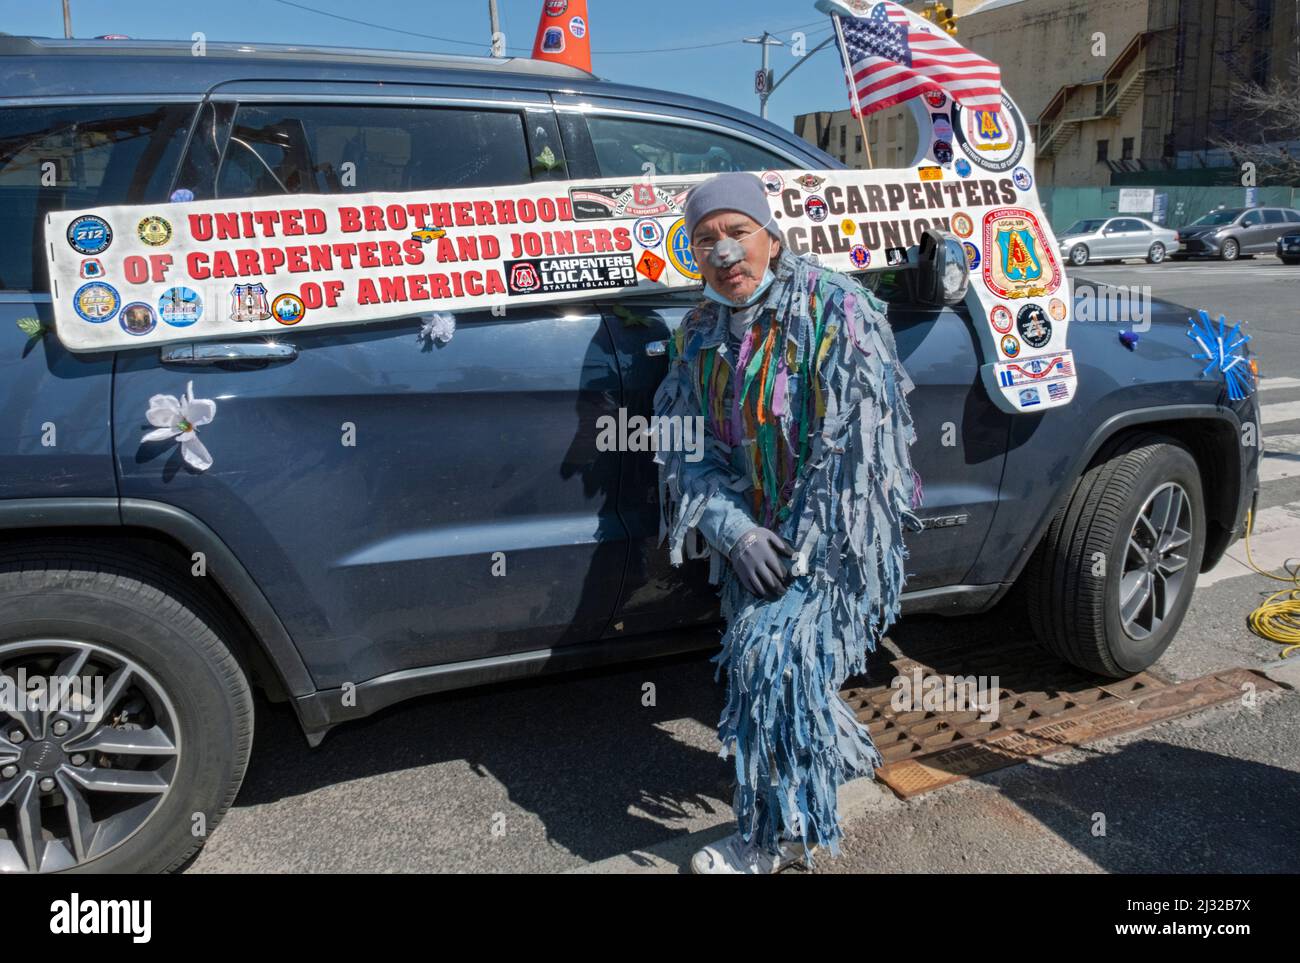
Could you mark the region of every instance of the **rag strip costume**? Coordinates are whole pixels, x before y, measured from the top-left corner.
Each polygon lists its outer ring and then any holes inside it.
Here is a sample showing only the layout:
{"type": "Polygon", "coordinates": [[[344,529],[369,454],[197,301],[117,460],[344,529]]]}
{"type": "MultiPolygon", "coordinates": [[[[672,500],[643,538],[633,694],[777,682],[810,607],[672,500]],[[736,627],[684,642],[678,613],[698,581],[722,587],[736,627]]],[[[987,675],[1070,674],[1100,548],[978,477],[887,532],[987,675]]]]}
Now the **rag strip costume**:
{"type": "Polygon", "coordinates": [[[655,398],[656,416],[704,417],[705,454],[692,463],[682,451],[658,451],[662,536],[667,535],[672,564],[709,554],[711,583],[719,584],[726,627],[715,674],[728,673],[728,702],[718,725],[723,757],[734,747],[737,784],[733,803],[742,837],[775,849],[780,838],[803,840],[806,865],[813,866],[811,847],[822,844],[839,855],[836,787],[848,779],[872,773],[883,762],[866,729],[838,694],[845,676],[865,672],[867,655],[898,614],[905,575],[903,530],[920,531],[921,480],[911,467],[909,447],[916,437],[905,396],[914,386],[898,359],[881,302],[851,278],[781,248],[774,283],[742,339],[730,332],[732,308],[707,301],[687,315],[669,345],[670,369],[655,398]],[[799,553],[791,586],[772,602],[748,592],[726,561],[737,538],[755,526],[767,527],[799,553]]]}

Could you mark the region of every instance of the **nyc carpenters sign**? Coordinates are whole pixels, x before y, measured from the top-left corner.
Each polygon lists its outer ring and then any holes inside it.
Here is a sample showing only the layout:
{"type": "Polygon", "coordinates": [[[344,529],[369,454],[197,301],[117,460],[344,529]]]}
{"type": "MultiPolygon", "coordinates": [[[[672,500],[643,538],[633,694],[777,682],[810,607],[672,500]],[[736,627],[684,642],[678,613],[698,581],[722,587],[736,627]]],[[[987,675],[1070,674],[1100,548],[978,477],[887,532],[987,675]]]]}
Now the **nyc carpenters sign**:
{"type": "MultiPolygon", "coordinates": [[[[635,181],[619,179],[543,183],[494,188],[346,195],[291,195],[105,208],[48,214],[45,229],[57,335],[73,351],[102,351],[188,340],[236,338],[387,321],[442,310],[482,309],[620,296],[700,285],[701,276],[686,235],[683,208],[688,191],[709,174],[635,181]]],[[[898,170],[775,170],[759,172],[784,239],[792,251],[815,253],[826,266],[842,271],[906,269],[924,230],[938,228],[960,238],[971,270],[970,306],[986,357],[985,382],[1008,411],[1039,410],[1068,402],[1074,391],[1074,365],[1065,344],[1070,289],[1026,167],[1033,149],[1009,99],[1004,113],[975,119],[927,105],[926,128],[957,141],[962,157],[936,135],[913,168],[898,170]]]]}

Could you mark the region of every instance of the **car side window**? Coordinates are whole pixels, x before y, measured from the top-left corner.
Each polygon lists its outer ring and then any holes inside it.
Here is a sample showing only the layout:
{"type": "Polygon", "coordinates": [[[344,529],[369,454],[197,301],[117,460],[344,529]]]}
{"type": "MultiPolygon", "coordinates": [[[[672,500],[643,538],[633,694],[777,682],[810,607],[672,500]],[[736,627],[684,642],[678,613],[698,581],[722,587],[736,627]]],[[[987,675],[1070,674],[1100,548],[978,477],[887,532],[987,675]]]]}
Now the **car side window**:
{"type": "Polygon", "coordinates": [[[517,111],[351,104],[326,105],[242,104],[236,113],[217,177],[217,196],[238,197],[291,193],[351,193],[497,186],[529,182],[532,175],[522,113],[517,111]]]}
{"type": "Polygon", "coordinates": [[[120,204],[164,202],[196,104],[99,104],[78,106],[33,106],[0,108],[0,232],[0,290],[48,291],[47,267],[42,248],[44,218],[47,212],[120,204]]]}
{"type": "Polygon", "coordinates": [[[1256,226],[1262,222],[1261,213],[1257,210],[1253,210],[1246,213],[1242,219],[1241,226],[1246,227],[1256,226]]]}
{"type": "Polygon", "coordinates": [[[673,124],[589,114],[587,118],[589,133],[602,177],[689,174],[785,169],[792,166],[792,161],[742,138],[725,135],[714,130],[673,124]]]}
{"type": "Polygon", "coordinates": [[[1264,221],[1268,224],[1278,224],[1285,223],[1283,212],[1277,209],[1268,209],[1264,211],[1264,221]]]}
{"type": "Polygon", "coordinates": [[[1300,213],[1292,209],[1285,209],[1283,213],[1287,222],[1290,223],[1300,223],[1300,213]]]}

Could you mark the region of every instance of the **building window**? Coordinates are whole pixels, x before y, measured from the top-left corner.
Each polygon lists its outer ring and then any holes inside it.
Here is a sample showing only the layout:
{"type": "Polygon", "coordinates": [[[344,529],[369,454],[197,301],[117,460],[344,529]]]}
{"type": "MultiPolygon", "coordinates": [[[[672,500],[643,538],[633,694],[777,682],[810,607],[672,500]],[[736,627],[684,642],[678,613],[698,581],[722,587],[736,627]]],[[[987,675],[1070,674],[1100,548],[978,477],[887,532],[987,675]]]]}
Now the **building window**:
{"type": "Polygon", "coordinates": [[[868,125],[868,131],[869,137],[873,142],[879,139],[879,124],[878,120],[872,119],[868,125]]]}
{"type": "Polygon", "coordinates": [[[1134,146],[1134,138],[1130,137],[1122,138],[1122,160],[1129,161],[1133,160],[1134,146]]]}
{"type": "Polygon", "coordinates": [[[846,132],[847,128],[846,125],[841,125],[840,128],[840,138],[839,136],[840,148],[843,150],[846,146],[846,132]]]}
{"type": "Polygon", "coordinates": [[[855,152],[860,154],[863,150],[863,139],[860,134],[855,136],[855,152]]]}
{"type": "Polygon", "coordinates": [[[1097,163],[1107,162],[1109,158],[1109,139],[1102,139],[1097,141],[1097,163]]]}

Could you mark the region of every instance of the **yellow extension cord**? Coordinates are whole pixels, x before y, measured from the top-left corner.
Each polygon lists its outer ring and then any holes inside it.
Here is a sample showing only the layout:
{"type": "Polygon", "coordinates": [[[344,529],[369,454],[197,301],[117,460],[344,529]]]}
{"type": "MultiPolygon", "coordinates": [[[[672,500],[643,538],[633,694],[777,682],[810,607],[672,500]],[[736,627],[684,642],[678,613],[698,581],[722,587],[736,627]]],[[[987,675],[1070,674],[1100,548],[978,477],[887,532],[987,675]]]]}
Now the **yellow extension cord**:
{"type": "Polygon", "coordinates": [[[1271,595],[1247,616],[1247,622],[1250,629],[1260,637],[1286,646],[1282,653],[1282,658],[1287,658],[1294,650],[1300,650],[1300,558],[1288,557],[1281,567],[1290,574],[1283,576],[1261,570],[1254,563],[1250,549],[1251,510],[1248,508],[1245,537],[1247,560],[1254,571],[1268,578],[1292,583],[1292,588],[1279,590],[1271,595]],[[1288,595],[1285,600],[1273,601],[1283,595],[1288,595]]]}

